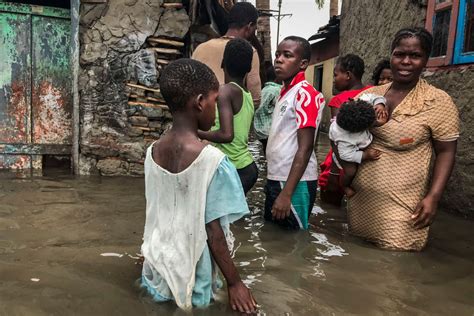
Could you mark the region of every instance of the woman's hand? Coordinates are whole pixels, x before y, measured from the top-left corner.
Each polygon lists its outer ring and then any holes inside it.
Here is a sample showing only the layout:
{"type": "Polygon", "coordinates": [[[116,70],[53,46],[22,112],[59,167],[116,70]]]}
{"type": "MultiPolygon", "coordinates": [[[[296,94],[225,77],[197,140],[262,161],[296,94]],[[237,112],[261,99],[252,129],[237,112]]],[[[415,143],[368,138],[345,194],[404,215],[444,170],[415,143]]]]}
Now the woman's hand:
{"type": "Polygon", "coordinates": [[[430,196],[426,196],[423,200],[420,201],[416,207],[415,211],[410,218],[414,221],[414,226],[418,229],[422,229],[426,227],[431,225],[434,219],[437,210],[438,200],[430,196]]]}
{"type": "Polygon", "coordinates": [[[451,174],[454,164],[455,156],[457,145],[457,141],[438,141],[434,140],[433,142],[435,153],[435,160],[432,181],[430,191],[422,201],[418,204],[412,217],[414,225],[417,229],[421,229],[431,225],[434,219],[437,209],[438,202],[441,197],[447,182],[451,174]]]}
{"type": "Polygon", "coordinates": [[[242,313],[246,313],[248,314],[256,312],[257,304],[249,289],[245,285],[242,281],[240,281],[233,285],[228,285],[228,289],[229,303],[231,307],[234,311],[238,311],[242,313]]]}

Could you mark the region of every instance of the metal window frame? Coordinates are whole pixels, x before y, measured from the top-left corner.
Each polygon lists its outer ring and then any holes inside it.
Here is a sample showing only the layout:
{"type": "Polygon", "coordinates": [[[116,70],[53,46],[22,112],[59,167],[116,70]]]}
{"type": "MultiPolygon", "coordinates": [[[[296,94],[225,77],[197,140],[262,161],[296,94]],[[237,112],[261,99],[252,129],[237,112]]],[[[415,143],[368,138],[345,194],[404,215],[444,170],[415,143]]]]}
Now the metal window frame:
{"type": "Polygon", "coordinates": [[[459,8],[459,12],[457,22],[457,32],[455,40],[454,53],[453,60],[453,64],[457,64],[474,63],[474,52],[463,53],[464,46],[465,34],[466,20],[467,0],[460,0],[459,8]]]}
{"type": "Polygon", "coordinates": [[[459,0],[447,1],[436,5],[436,0],[429,0],[427,10],[427,14],[425,26],[428,31],[433,32],[433,28],[435,16],[436,13],[444,10],[451,9],[450,22],[449,28],[447,48],[446,55],[442,56],[429,58],[427,65],[427,67],[436,67],[448,65],[452,63],[453,55],[453,50],[455,42],[456,34],[456,29],[458,17],[459,5],[459,0]]]}

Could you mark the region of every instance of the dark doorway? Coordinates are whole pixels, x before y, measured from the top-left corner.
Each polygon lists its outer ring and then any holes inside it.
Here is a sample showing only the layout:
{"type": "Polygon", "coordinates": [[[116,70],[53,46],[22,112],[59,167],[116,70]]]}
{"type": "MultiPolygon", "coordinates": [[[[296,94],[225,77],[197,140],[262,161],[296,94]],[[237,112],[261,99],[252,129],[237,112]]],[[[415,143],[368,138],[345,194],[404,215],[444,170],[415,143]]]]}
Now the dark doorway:
{"type": "Polygon", "coordinates": [[[323,65],[319,65],[321,66],[316,66],[314,70],[314,81],[313,85],[316,90],[321,92],[322,91],[323,77],[323,65]]]}
{"type": "Polygon", "coordinates": [[[28,4],[42,6],[56,7],[70,9],[70,1],[68,0],[10,0],[5,2],[28,4]]]}

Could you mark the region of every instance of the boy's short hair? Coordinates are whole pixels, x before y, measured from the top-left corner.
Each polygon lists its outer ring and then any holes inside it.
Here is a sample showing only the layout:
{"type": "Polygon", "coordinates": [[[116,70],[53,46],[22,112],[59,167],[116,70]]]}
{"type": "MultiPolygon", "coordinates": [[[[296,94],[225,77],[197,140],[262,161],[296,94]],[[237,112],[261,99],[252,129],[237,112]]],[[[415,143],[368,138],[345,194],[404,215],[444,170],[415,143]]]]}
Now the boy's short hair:
{"type": "Polygon", "coordinates": [[[341,106],[336,118],[336,122],[340,127],[349,132],[354,133],[363,131],[373,125],[376,119],[375,111],[372,105],[366,101],[360,100],[349,99],[349,101],[344,102],[341,106]]]}
{"type": "Polygon", "coordinates": [[[171,112],[183,109],[188,101],[192,98],[197,96],[200,94],[206,95],[211,91],[217,91],[219,87],[218,80],[210,68],[204,64],[198,61],[186,58],[182,58],[172,62],[163,69],[159,83],[161,92],[171,112]]]}
{"type": "Polygon", "coordinates": [[[297,42],[300,47],[302,51],[302,56],[301,54],[302,59],[307,59],[308,61],[309,62],[311,58],[311,46],[309,42],[304,38],[296,36],[289,36],[285,38],[284,38],[283,42],[284,41],[290,40],[291,41],[297,42]]]}
{"type": "Polygon", "coordinates": [[[223,57],[222,65],[226,70],[232,77],[236,77],[243,78],[251,70],[253,54],[253,49],[249,42],[240,38],[236,38],[231,40],[226,44],[223,57]]]}
{"type": "Polygon", "coordinates": [[[256,8],[251,3],[245,2],[238,2],[232,7],[227,18],[228,22],[228,26],[230,30],[230,28],[235,28],[239,29],[245,26],[250,23],[257,23],[258,16],[258,12],[256,8]]]}
{"type": "Polygon", "coordinates": [[[340,66],[343,70],[348,71],[349,71],[355,75],[358,79],[361,79],[364,73],[365,64],[361,57],[357,55],[353,54],[348,54],[341,57],[339,57],[336,64],[340,66]]]}

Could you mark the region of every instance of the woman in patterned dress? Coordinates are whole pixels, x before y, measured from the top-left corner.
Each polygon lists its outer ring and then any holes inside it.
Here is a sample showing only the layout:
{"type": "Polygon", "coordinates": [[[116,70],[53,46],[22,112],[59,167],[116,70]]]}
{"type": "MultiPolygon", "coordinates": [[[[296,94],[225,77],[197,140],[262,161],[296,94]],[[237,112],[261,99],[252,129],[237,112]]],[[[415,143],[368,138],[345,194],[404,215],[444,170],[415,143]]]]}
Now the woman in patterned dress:
{"type": "Polygon", "coordinates": [[[459,118],[457,109],[450,96],[443,91],[432,86],[420,77],[430,55],[432,44],[432,35],[423,28],[407,28],[397,32],[391,46],[391,66],[393,73],[393,83],[374,87],[363,92],[385,95],[389,114],[389,121],[383,126],[372,129],[374,140],[371,147],[382,151],[381,159],[362,164],[353,182],[356,193],[348,202],[348,219],[351,233],[373,242],[380,247],[389,249],[421,251],[427,243],[429,227],[436,213],[437,206],[453,168],[459,131],[459,118]]]}

